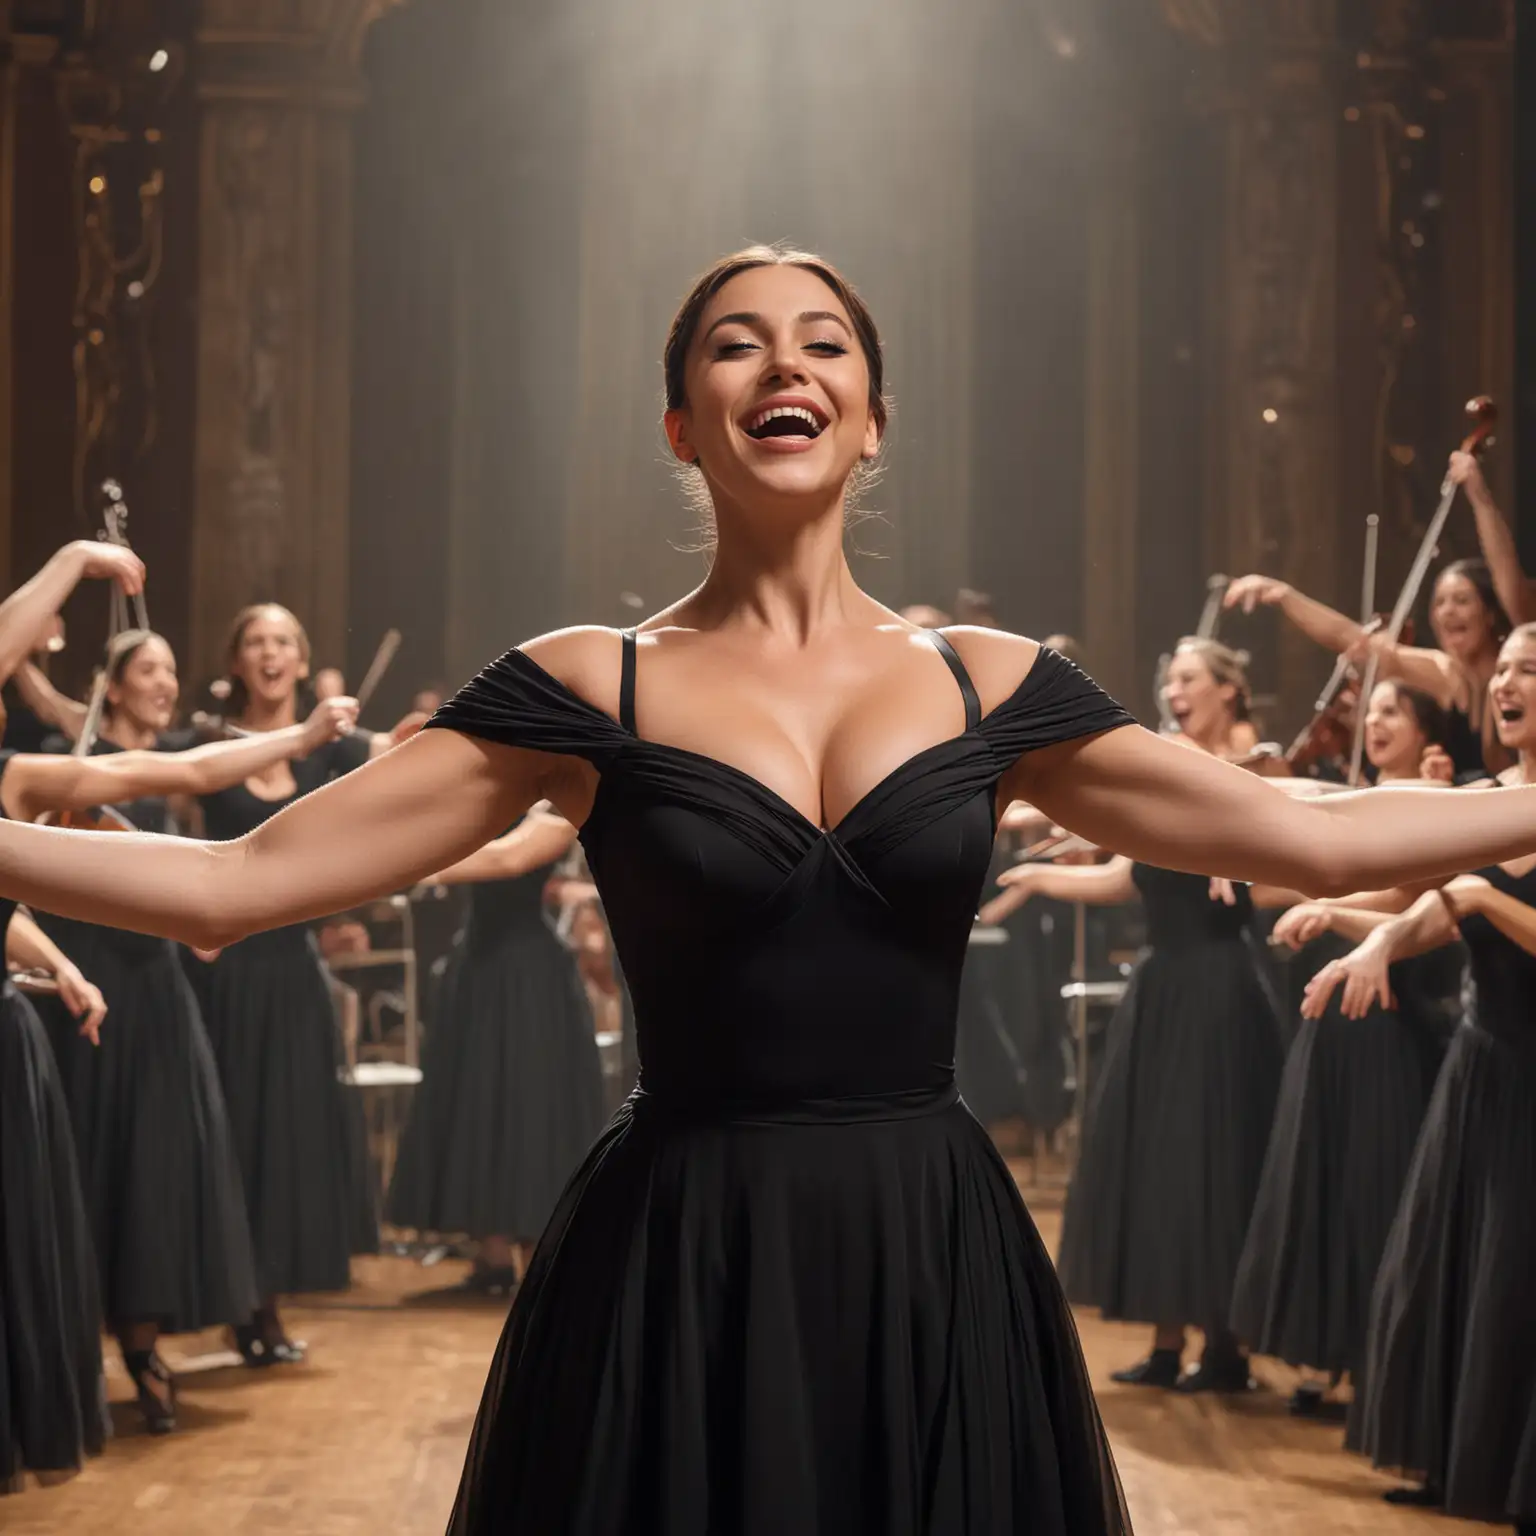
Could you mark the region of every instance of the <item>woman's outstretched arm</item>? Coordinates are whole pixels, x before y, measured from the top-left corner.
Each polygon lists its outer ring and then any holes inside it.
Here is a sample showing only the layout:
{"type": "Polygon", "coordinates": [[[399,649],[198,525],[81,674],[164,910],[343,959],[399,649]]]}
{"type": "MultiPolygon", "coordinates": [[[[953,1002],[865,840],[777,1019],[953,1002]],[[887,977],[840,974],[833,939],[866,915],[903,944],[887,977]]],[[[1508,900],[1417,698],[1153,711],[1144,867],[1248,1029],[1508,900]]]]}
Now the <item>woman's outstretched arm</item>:
{"type": "Polygon", "coordinates": [[[1068,742],[1025,755],[1004,780],[1004,793],[1030,799],[1058,822],[1100,845],[1162,867],[1284,887],[1313,896],[1336,896],[1443,877],[1536,852],[1536,787],[1457,791],[1378,789],[1308,800],[1294,799],[1253,774],[1176,746],[1138,727],[1125,727],[1078,742],[1068,742]]]}
{"type": "Polygon", "coordinates": [[[241,839],[222,843],[143,834],[81,832],[0,822],[0,893],[57,915],[169,937],[201,949],[216,949],[253,932],[324,916],[394,892],[472,853],[544,796],[567,760],[489,743],[441,729],[423,733],[384,757],[302,798],[241,839]]]}
{"type": "Polygon", "coordinates": [[[114,579],[127,595],[143,590],[144,568],[138,557],[125,547],[79,539],[59,549],[36,575],[9,595],[0,606],[0,681],[7,680],[36,646],[44,625],[59,609],[81,580],[92,577],[114,579]]]}
{"type": "Polygon", "coordinates": [[[437,885],[464,884],[511,878],[545,867],[561,857],[571,846],[577,835],[576,828],[562,817],[544,809],[531,812],[520,825],[484,846],[457,863],[430,876],[427,883],[437,885]]]}
{"type": "Polygon", "coordinates": [[[303,724],[226,742],[216,742],[178,752],[135,750],[98,757],[84,757],[25,754],[11,758],[0,781],[0,805],[15,819],[30,820],[47,811],[66,811],[124,802],[146,796],[203,795],[231,786],[281,761],[308,754],[350,729],[357,713],[354,699],[337,698],[323,701],[303,724]]]}

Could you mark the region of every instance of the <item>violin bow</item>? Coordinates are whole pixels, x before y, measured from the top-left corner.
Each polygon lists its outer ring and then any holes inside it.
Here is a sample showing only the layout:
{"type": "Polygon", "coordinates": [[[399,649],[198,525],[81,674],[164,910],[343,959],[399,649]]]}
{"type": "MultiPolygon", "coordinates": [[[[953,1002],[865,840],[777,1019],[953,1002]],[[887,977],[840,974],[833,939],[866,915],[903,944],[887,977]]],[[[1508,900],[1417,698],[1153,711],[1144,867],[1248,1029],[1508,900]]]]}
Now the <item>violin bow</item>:
{"type": "MultiPolygon", "coordinates": [[[[1366,540],[1362,584],[1361,626],[1369,626],[1374,618],[1379,541],[1379,516],[1370,513],[1366,522],[1366,540]]],[[[1370,697],[1376,680],[1370,664],[1356,705],[1350,764],[1347,781],[1352,786],[1358,786],[1362,777],[1365,723],[1370,697]]]]}
{"type": "Polygon", "coordinates": [[[400,647],[402,638],[400,630],[391,628],[383,636],[356,695],[359,715],[365,707],[387,671],[400,647]]]}
{"type": "MultiPolygon", "coordinates": [[[[1394,607],[1385,632],[1387,645],[1395,645],[1416,602],[1430,564],[1438,550],[1438,542],[1455,500],[1458,487],[1448,471],[1442,482],[1440,503],[1427,528],[1394,607]]],[[[1483,395],[1469,400],[1464,410],[1476,424],[1461,443],[1461,451],[1479,456],[1494,443],[1493,431],[1498,419],[1497,407],[1491,397],[1483,395]]],[[[1374,687],[1379,664],[1378,654],[1373,648],[1362,685],[1362,704],[1374,687]]]]}

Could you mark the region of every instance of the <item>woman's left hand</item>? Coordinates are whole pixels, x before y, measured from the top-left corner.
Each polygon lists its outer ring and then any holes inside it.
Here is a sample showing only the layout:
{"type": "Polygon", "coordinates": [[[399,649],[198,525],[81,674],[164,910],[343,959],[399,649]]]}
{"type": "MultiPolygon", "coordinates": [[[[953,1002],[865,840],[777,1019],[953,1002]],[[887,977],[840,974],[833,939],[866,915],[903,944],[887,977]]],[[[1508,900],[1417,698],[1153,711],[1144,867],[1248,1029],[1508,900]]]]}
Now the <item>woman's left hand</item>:
{"type": "Polygon", "coordinates": [[[56,972],[56,982],[60,999],[79,1023],[79,1033],[94,1045],[99,1045],[99,1029],[108,1011],[106,1001],[98,988],[86,980],[78,968],[71,965],[56,972]]]}

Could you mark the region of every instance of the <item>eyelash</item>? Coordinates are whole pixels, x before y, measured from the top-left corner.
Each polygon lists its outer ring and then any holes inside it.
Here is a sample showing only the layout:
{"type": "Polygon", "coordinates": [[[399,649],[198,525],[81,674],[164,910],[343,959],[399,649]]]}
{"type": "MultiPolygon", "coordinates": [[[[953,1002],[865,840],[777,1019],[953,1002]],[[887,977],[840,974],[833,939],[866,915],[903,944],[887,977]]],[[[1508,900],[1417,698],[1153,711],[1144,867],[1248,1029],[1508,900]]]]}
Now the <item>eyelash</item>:
{"type": "MultiPolygon", "coordinates": [[[[722,343],[716,356],[723,358],[738,356],[743,352],[756,346],[755,342],[744,340],[722,343]]],[[[848,348],[832,340],[819,340],[806,343],[806,350],[824,350],[828,355],[837,356],[847,355],[848,348]]]]}

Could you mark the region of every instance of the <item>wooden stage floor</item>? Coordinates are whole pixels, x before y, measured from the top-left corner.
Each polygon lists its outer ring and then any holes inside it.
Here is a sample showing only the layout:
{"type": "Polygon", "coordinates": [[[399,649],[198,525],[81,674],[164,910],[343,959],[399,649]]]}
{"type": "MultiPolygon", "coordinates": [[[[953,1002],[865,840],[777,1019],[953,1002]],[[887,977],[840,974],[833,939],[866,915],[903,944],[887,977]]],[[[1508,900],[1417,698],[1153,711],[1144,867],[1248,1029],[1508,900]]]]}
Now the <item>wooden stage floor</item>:
{"type": "MultiPolygon", "coordinates": [[[[355,1289],[326,1306],[292,1307],[289,1327],[312,1346],[312,1364],[257,1373],[219,1362],[220,1340],[215,1334],[168,1340],[166,1356],[198,1366],[183,1382],[181,1431],[159,1442],[143,1434],[121,1366],[111,1350],[109,1385],[119,1437],[81,1475],[59,1486],[0,1499],[0,1530],[7,1536],[257,1536],[441,1536],[505,1303],[402,1304],[403,1296],[457,1280],[464,1267],[448,1263],[424,1272],[411,1261],[384,1258],[357,1262],[355,1289]]],[[[1273,1388],[1236,1404],[1112,1386],[1106,1373],[1138,1357],[1145,1331],[1082,1316],[1079,1323],[1138,1536],[1353,1536],[1467,1536],[1492,1529],[1390,1508],[1378,1496],[1391,1482],[1339,1449],[1339,1428],[1295,1421],[1284,1412],[1285,1372],[1266,1373],[1273,1388]]],[[[1030,1201],[1048,1241],[1060,1223],[1051,1196],[1030,1201]]]]}

